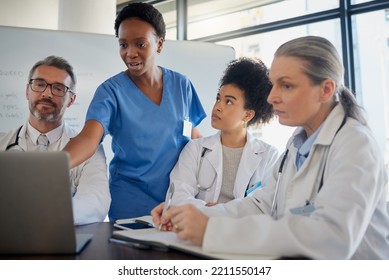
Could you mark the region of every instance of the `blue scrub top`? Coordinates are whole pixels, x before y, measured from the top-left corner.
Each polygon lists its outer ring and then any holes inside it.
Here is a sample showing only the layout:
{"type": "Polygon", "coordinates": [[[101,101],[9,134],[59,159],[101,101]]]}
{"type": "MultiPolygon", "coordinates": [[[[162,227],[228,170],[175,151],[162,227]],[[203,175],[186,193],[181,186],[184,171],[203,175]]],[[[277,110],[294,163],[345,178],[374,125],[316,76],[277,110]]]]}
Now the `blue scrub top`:
{"type": "Polygon", "coordinates": [[[109,213],[110,220],[136,217],[144,215],[149,215],[152,208],[164,201],[169,182],[169,173],[175,164],[182,149],[190,138],[183,136],[184,119],[188,119],[195,128],[206,116],[197,94],[191,82],[183,75],[165,68],[161,67],[163,75],[163,91],[161,103],[159,106],[153,102],[141,92],[126,74],[122,72],[110,78],[98,87],[92,100],[87,113],[86,120],[95,120],[101,123],[104,129],[104,136],[108,134],[112,135],[112,148],[114,156],[110,164],[110,189],[112,201],[109,213]]]}

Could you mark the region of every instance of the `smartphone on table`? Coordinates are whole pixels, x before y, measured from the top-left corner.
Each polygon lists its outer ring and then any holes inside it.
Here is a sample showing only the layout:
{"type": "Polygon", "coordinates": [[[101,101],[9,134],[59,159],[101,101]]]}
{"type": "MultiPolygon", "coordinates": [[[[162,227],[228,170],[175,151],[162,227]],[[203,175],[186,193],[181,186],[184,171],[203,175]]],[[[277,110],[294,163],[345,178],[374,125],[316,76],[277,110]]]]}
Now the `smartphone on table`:
{"type": "Polygon", "coordinates": [[[115,221],[114,226],[114,227],[127,230],[135,230],[151,228],[155,228],[155,227],[151,222],[144,220],[134,218],[136,219],[122,219],[115,221]]]}

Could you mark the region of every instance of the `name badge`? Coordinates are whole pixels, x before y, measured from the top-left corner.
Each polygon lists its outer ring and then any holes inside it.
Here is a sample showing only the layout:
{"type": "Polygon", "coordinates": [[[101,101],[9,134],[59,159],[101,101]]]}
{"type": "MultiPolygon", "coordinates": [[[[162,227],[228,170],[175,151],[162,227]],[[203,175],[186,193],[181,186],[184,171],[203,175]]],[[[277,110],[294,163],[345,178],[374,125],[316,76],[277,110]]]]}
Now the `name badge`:
{"type": "Polygon", "coordinates": [[[192,128],[192,123],[187,119],[185,119],[183,125],[183,136],[185,136],[189,138],[191,138],[192,128]]]}

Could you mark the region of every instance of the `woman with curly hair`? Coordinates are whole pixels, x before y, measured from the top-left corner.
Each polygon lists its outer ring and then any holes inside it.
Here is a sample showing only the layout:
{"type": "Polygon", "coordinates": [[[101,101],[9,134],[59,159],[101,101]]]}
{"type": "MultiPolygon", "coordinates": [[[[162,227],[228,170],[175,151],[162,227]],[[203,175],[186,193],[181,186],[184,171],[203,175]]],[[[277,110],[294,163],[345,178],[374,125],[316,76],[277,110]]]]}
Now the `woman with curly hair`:
{"type": "Polygon", "coordinates": [[[220,131],[214,135],[191,140],[185,147],[181,153],[179,159],[170,175],[170,181],[175,187],[172,203],[176,205],[190,203],[199,206],[210,206],[246,196],[253,190],[261,186],[263,181],[272,168],[278,156],[276,148],[256,138],[247,130],[248,126],[261,123],[267,123],[273,116],[272,106],[266,101],[272,87],[268,75],[268,69],[260,60],[248,58],[241,58],[231,61],[219,83],[220,87],[216,96],[216,101],[213,107],[211,121],[212,127],[220,131]]]}

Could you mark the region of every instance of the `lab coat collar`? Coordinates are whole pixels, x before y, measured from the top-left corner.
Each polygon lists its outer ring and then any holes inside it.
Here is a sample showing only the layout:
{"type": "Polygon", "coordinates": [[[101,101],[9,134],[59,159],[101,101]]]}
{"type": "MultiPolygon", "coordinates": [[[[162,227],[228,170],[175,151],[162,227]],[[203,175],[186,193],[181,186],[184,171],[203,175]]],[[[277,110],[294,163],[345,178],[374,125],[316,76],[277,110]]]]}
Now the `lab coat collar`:
{"type": "Polygon", "coordinates": [[[201,153],[204,148],[209,150],[206,157],[205,157],[210,163],[214,168],[217,174],[221,174],[222,170],[222,159],[220,159],[220,155],[222,155],[222,149],[220,137],[220,132],[217,133],[210,137],[206,137],[202,143],[202,150],[199,152],[201,153]]]}
{"type": "MultiPolygon", "coordinates": [[[[61,125],[54,129],[50,131],[45,134],[47,137],[50,143],[54,143],[60,139],[63,133],[64,127],[64,123],[61,124],[61,125]]],[[[27,121],[26,125],[29,136],[33,143],[37,143],[37,138],[42,134],[27,121]]]]}
{"type": "MultiPolygon", "coordinates": [[[[256,154],[260,154],[264,152],[266,152],[267,149],[265,145],[261,142],[257,141],[257,140],[254,135],[249,132],[247,132],[247,142],[245,146],[245,150],[248,147],[251,153],[256,154]],[[248,142],[251,145],[247,145],[248,142]]],[[[217,133],[210,137],[204,138],[204,140],[202,143],[202,147],[206,148],[212,151],[218,148],[219,145],[221,149],[220,132],[219,130],[217,133]]]]}
{"type": "MultiPolygon", "coordinates": [[[[313,145],[317,145],[317,144],[326,146],[331,145],[332,142],[340,126],[341,125],[345,115],[345,112],[343,107],[339,102],[332,110],[325,120],[322,124],[322,128],[313,145]]],[[[300,133],[303,129],[301,126],[294,131],[292,139],[289,140],[293,142],[293,138],[300,133]]],[[[288,145],[289,147],[289,142],[288,145]]]]}
{"type": "Polygon", "coordinates": [[[338,130],[341,125],[345,115],[345,112],[343,107],[339,102],[333,109],[324,122],[323,122],[321,131],[320,131],[318,136],[315,142],[316,144],[325,145],[327,146],[332,144],[333,141],[338,130]]]}
{"type": "MultiPolygon", "coordinates": [[[[262,159],[261,154],[267,150],[264,144],[256,139],[255,136],[248,132],[247,135],[247,141],[244,147],[243,151],[242,156],[245,160],[240,162],[238,168],[237,177],[235,181],[235,189],[240,192],[244,192],[249,181],[252,176],[260,163],[262,159]]],[[[220,139],[220,131],[214,135],[205,139],[202,144],[202,147],[208,149],[213,152],[207,154],[206,158],[214,168],[217,174],[222,174],[222,147],[220,139]]],[[[219,175],[218,178],[222,178],[219,175]]]]}
{"type": "Polygon", "coordinates": [[[217,133],[210,137],[202,138],[205,140],[202,143],[202,147],[208,149],[212,151],[216,149],[220,144],[221,143],[220,136],[220,132],[217,132],[217,133]]]}
{"type": "Polygon", "coordinates": [[[61,139],[59,140],[61,141],[60,148],[63,149],[70,140],[71,139],[77,135],[78,133],[70,127],[70,126],[65,123],[61,139]]]}
{"type": "MultiPolygon", "coordinates": [[[[66,145],[69,140],[77,135],[77,133],[73,130],[65,123],[63,126],[64,126],[60,140],[60,148],[63,149],[66,145]]],[[[27,121],[23,126],[19,134],[19,145],[22,149],[26,151],[27,149],[26,136],[28,123],[28,119],[27,121]]],[[[15,134],[16,136],[16,131],[15,134]]]]}

